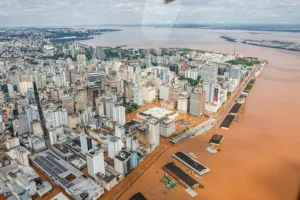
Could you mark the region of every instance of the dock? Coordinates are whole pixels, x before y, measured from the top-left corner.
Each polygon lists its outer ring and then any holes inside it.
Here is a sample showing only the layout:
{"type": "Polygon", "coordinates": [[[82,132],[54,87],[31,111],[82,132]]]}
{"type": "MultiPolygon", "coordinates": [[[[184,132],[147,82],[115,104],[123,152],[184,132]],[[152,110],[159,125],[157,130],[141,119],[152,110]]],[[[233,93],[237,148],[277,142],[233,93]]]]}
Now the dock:
{"type": "Polygon", "coordinates": [[[171,139],[170,142],[174,144],[177,144],[189,138],[192,138],[202,134],[203,133],[209,130],[213,127],[214,127],[217,122],[217,120],[213,118],[211,118],[206,121],[190,129],[179,134],[171,139]]]}
{"type": "Polygon", "coordinates": [[[187,166],[193,170],[200,175],[203,175],[211,171],[210,170],[210,169],[196,160],[191,157],[187,154],[183,152],[178,152],[174,154],[173,153],[173,158],[174,157],[187,166]]]}
{"type": "Polygon", "coordinates": [[[178,167],[172,162],[171,162],[162,167],[166,172],[176,180],[185,187],[188,188],[192,188],[198,186],[199,184],[196,180],[191,177],[178,167]]]}
{"type": "Polygon", "coordinates": [[[222,142],[224,138],[224,137],[225,136],[216,134],[214,135],[213,136],[210,141],[210,144],[215,145],[221,145],[222,142]]]}
{"type": "Polygon", "coordinates": [[[222,129],[229,130],[230,127],[232,123],[235,118],[235,116],[230,114],[229,116],[228,114],[220,126],[221,128],[222,129]]]}
{"type": "Polygon", "coordinates": [[[230,111],[230,114],[233,115],[237,115],[239,111],[242,106],[242,104],[238,103],[236,103],[232,108],[230,111]]]}

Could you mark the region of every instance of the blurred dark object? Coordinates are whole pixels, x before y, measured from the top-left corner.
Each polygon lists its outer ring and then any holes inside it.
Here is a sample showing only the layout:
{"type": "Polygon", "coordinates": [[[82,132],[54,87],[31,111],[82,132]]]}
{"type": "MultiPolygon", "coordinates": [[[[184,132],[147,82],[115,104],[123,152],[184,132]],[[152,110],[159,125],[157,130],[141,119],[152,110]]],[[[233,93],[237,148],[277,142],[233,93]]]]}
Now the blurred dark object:
{"type": "Polygon", "coordinates": [[[176,0],[165,0],[165,4],[168,4],[173,2],[174,1],[176,0]]]}

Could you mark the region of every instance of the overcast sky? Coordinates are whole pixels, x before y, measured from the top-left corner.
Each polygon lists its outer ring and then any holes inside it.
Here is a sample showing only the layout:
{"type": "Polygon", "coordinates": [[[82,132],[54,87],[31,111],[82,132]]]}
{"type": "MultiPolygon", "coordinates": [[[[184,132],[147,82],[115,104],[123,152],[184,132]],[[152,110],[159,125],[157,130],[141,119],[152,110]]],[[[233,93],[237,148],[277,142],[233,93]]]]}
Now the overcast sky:
{"type": "Polygon", "coordinates": [[[245,23],[250,24],[265,23],[300,24],[300,0],[179,0],[167,5],[163,4],[163,0],[0,0],[0,26],[64,26],[87,25],[116,24],[137,24],[157,23],[161,24],[168,23],[245,23]]]}

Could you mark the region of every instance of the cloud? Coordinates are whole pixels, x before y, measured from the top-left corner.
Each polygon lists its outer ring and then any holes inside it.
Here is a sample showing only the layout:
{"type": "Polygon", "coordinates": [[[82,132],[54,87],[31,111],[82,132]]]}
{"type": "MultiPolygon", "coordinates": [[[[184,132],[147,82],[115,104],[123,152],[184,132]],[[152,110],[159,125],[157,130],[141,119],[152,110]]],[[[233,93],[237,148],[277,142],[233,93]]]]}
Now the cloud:
{"type": "Polygon", "coordinates": [[[202,21],[206,23],[217,23],[221,21],[225,23],[259,23],[266,22],[275,23],[279,20],[291,23],[299,23],[300,15],[300,0],[294,0],[213,0],[209,1],[205,0],[179,0],[167,5],[163,4],[163,0],[0,0],[0,26],[51,26],[56,25],[60,26],[79,25],[123,24],[124,23],[144,23],[145,20],[148,23],[161,23],[167,21],[171,23],[193,23],[196,21],[202,21]]]}

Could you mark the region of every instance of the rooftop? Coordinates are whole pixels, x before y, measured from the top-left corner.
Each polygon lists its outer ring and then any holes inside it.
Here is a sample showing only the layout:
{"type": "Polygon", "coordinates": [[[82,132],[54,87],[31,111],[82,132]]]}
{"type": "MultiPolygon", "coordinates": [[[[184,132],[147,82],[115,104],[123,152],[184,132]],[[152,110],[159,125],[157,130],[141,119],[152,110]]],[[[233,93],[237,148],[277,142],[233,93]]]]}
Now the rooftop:
{"type": "Polygon", "coordinates": [[[151,108],[141,113],[142,114],[154,117],[155,118],[160,119],[166,117],[166,116],[171,114],[174,113],[173,111],[158,107],[154,107],[152,108],[151,108]]]}

